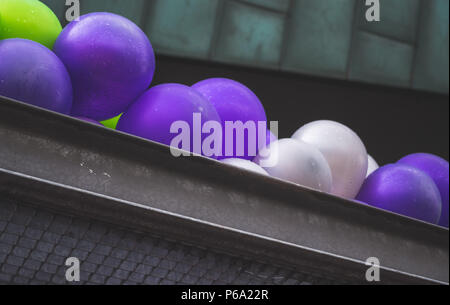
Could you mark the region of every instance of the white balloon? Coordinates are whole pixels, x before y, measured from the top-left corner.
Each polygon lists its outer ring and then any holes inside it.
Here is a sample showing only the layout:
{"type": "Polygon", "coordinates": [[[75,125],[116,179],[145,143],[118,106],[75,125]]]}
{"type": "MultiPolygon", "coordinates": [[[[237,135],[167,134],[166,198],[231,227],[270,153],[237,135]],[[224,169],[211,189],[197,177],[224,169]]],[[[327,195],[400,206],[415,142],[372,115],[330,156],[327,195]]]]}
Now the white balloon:
{"type": "Polygon", "coordinates": [[[375,171],[379,168],[379,166],[378,164],[372,156],[368,155],[368,169],[367,173],[366,178],[375,171]]]}
{"type": "Polygon", "coordinates": [[[357,134],[347,127],[337,122],[323,120],[325,121],[316,121],[308,124],[300,128],[291,138],[302,141],[312,145],[322,152],[330,167],[332,173],[333,183],[331,193],[335,195],[349,199],[354,199],[358,193],[366,177],[368,166],[368,160],[366,148],[357,134]]]}
{"type": "Polygon", "coordinates": [[[220,160],[224,163],[240,168],[257,173],[267,176],[269,176],[269,174],[262,168],[259,165],[247,160],[235,158],[228,158],[230,159],[226,159],[220,160]]]}
{"type": "Polygon", "coordinates": [[[324,192],[330,192],[332,184],[332,175],[328,163],[320,151],[308,144],[290,139],[283,139],[272,143],[267,147],[262,149],[253,162],[259,164],[272,176],[314,189],[324,192]]]}

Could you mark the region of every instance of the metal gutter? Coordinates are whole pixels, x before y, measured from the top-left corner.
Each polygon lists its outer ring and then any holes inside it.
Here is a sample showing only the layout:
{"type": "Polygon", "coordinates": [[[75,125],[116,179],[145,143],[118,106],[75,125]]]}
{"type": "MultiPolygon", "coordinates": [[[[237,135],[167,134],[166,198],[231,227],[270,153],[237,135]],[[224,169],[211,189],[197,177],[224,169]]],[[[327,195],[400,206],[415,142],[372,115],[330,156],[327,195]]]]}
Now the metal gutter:
{"type": "Polygon", "coordinates": [[[370,257],[379,257],[387,281],[394,283],[448,283],[449,275],[448,230],[274,179],[243,171],[202,157],[174,158],[165,146],[4,98],[0,98],[0,191],[2,195],[23,198],[49,207],[105,220],[140,230],[155,232],[239,255],[256,257],[296,269],[325,272],[363,282],[366,268],[364,261],[370,257]]]}

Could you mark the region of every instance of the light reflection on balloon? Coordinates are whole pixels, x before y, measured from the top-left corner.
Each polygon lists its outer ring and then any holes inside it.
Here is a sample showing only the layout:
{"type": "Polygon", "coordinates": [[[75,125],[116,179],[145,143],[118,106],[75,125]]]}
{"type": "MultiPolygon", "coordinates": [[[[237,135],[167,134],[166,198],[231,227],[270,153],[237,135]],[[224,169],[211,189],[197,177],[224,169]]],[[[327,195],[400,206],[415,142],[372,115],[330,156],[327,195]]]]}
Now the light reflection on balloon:
{"type": "Polygon", "coordinates": [[[390,164],[380,168],[370,175],[363,185],[357,197],[357,200],[378,208],[386,210],[431,223],[437,224],[441,215],[442,203],[438,188],[432,179],[424,172],[413,167],[401,164],[390,164]]]}
{"type": "Polygon", "coordinates": [[[260,165],[272,176],[321,191],[330,193],[332,182],[331,172],[327,162],[321,152],[311,145],[290,139],[283,139],[273,143],[269,146],[261,150],[259,155],[255,158],[254,162],[260,165]]]}
{"type": "Polygon", "coordinates": [[[323,120],[325,121],[316,121],[308,124],[299,129],[291,138],[302,141],[312,145],[322,152],[330,167],[333,179],[332,194],[349,199],[354,199],[363,183],[366,177],[368,166],[368,160],[366,148],[361,140],[356,133],[349,128],[337,122],[323,120]]]}

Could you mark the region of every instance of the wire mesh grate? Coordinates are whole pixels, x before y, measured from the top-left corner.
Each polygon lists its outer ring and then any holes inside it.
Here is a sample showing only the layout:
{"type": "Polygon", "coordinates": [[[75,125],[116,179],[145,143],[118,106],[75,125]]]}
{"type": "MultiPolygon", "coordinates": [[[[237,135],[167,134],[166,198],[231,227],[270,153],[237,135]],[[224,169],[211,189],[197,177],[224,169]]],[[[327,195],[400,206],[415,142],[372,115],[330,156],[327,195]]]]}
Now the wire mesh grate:
{"type": "Polygon", "coordinates": [[[65,262],[68,257],[77,257],[80,261],[80,284],[133,285],[170,285],[174,284],[189,285],[279,285],[344,284],[343,280],[329,278],[325,275],[304,274],[247,258],[237,257],[182,242],[132,231],[106,223],[76,216],[64,215],[35,206],[0,198],[0,284],[51,284],[55,285],[70,284],[65,277],[66,269],[65,262]]]}

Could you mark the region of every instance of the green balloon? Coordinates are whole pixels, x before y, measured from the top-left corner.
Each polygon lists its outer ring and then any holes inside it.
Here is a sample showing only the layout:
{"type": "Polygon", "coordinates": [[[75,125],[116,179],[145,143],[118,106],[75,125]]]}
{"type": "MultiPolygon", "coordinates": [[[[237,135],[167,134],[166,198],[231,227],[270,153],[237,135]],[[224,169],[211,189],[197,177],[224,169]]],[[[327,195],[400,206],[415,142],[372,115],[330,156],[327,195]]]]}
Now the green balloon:
{"type": "Polygon", "coordinates": [[[58,19],[51,9],[41,2],[37,0],[0,0],[0,39],[19,38],[32,40],[52,49],[54,44],[62,29],[62,27],[58,19]]]}
{"type": "Polygon", "coordinates": [[[121,114],[117,116],[108,120],[102,121],[101,124],[102,124],[106,127],[113,129],[116,129],[118,122],[120,119],[122,115],[123,114],[121,114]]]}

